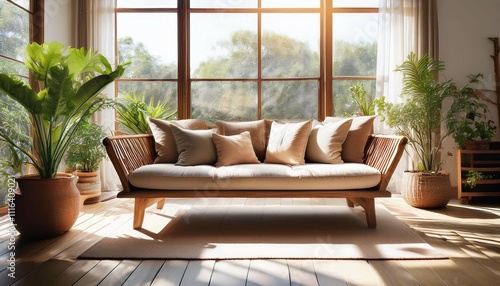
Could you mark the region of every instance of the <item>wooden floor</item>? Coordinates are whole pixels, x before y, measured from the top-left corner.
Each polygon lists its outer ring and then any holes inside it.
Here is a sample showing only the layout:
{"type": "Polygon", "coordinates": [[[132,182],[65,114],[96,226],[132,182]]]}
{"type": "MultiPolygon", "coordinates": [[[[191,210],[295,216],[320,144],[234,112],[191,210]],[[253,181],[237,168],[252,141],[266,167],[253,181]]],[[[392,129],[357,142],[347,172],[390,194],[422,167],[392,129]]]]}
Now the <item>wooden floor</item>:
{"type": "MultiPolygon", "coordinates": [[[[19,239],[11,230],[11,224],[6,216],[0,217],[1,252],[0,267],[0,285],[186,285],[190,286],[207,285],[378,285],[500,285],[500,203],[487,202],[464,204],[453,200],[447,208],[436,211],[429,211],[411,208],[399,197],[379,199],[395,215],[412,228],[431,245],[451,258],[444,260],[400,261],[326,260],[264,260],[174,261],[147,260],[143,261],[125,260],[121,261],[103,260],[77,260],[76,257],[101,238],[119,228],[132,227],[132,217],[133,201],[129,199],[115,199],[83,207],[79,218],[72,230],[60,237],[43,241],[27,243],[19,239]],[[8,277],[13,269],[9,269],[8,258],[15,252],[15,278],[8,277]],[[15,241],[16,250],[9,250],[9,241],[15,241]]],[[[165,206],[184,206],[192,204],[260,204],[272,205],[289,204],[327,204],[332,202],[326,199],[221,199],[217,200],[169,200],[165,206]]],[[[157,210],[153,207],[148,210],[146,220],[157,210]]]]}

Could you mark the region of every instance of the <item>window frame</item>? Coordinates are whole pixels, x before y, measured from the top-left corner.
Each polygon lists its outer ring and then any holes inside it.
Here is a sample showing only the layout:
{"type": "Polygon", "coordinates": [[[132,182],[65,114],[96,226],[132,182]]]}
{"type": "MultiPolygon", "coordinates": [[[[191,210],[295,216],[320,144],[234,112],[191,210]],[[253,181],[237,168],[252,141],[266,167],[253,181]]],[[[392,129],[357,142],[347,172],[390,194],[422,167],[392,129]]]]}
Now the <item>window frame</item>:
{"type": "MultiPolygon", "coordinates": [[[[142,78],[118,79],[115,83],[115,98],[118,92],[118,83],[135,81],[154,82],[162,81],[177,82],[177,115],[179,119],[191,118],[191,86],[193,82],[213,81],[228,82],[232,81],[257,83],[257,119],[262,119],[262,83],[272,81],[303,81],[318,80],[317,113],[318,120],[322,120],[327,116],[332,116],[334,111],[333,94],[333,86],[335,81],[344,80],[375,80],[376,76],[337,76],[333,75],[334,58],[333,53],[333,20],[334,14],[351,13],[378,13],[379,7],[366,8],[354,7],[334,7],[334,0],[320,0],[320,8],[263,8],[260,0],[257,8],[190,8],[190,0],[177,0],[177,8],[115,8],[115,20],[118,13],[158,13],[162,12],[177,13],[178,53],[178,72],[177,79],[160,79],[156,78],[146,79],[142,78]],[[257,78],[253,79],[245,78],[191,78],[191,69],[189,60],[190,50],[190,15],[197,13],[256,13],[258,18],[257,23],[258,65],[257,78]],[[262,15],[266,13],[319,13],[320,21],[320,43],[319,47],[320,65],[319,77],[281,78],[263,78],[261,53],[262,43],[262,15]]],[[[118,45],[116,45],[116,57],[118,60],[118,45]]],[[[118,42],[116,28],[115,33],[115,42],[118,42]]]]}
{"type": "MultiPolygon", "coordinates": [[[[25,12],[29,15],[28,20],[29,29],[29,33],[27,41],[29,43],[35,42],[39,43],[43,43],[44,39],[44,0],[30,0],[28,9],[11,0],[7,0],[4,5],[12,5],[21,10],[25,12]]],[[[19,77],[28,80],[31,86],[36,87],[36,81],[32,73],[28,71],[28,74],[15,74],[19,77]]],[[[24,60],[17,59],[0,53],[0,58],[19,64],[24,64],[24,60]]],[[[5,190],[2,187],[0,198],[7,194],[2,193],[7,190],[5,190]]],[[[0,200],[0,207],[5,206],[5,202],[0,200]]]]}
{"type": "MultiPolygon", "coordinates": [[[[29,14],[29,37],[28,42],[30,43],[35,42],[39,43],[43,43],[44,39],[44,10],[45,0],[30,0],[30,8],[28,9],[20,5],[12,0],[7,0],[5,1],[24,11],[29,14]]],[[[18,74],[19,77],[29,79],[30,85],[35,86],[35,80],[31,73],[27,76],[18,74]]],[[[0,54],[0,57],[13,62],[24,64],[22,60],[15,59],[11,57],[0,54]]]]}

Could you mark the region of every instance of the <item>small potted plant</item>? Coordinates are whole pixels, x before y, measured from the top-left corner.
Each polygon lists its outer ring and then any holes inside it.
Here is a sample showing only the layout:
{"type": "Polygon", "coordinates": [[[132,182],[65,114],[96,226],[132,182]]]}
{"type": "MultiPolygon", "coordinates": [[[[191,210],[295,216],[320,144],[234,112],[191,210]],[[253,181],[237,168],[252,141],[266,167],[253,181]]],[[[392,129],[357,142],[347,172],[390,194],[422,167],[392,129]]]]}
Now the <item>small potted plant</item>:
{"type": "Polygon", "coordinates": [[[76,171],[78,179],[76,185],[79,190],[83,200],[84,200],[88,203],[96,202],[98,200],[94,200],[101,195],[101,182],[99,176],[99,165],[102,160],[107,157],[106,151],[101,140],[109,134],[101,125],[84,121],[77,129],[72,139],[72,142],[68,150],[66,159],[67,169],[76,171]]]}
{"type": "Polygon", "coordinates": [[[475,188],[476,186],[476,182],[479,180],[487,179],[483,173],[472,170],[471,170],[469,171],[468,172],[466,182],[468,183],[466,184],[471,190],[475,188]]]}
{"type": "Polygon", "coordinates": [[[452,103],[447,113],[445,122],[448,132],[453,138],[460,149],[489,149],[489,142],[496,133],[496,127],[493,121],[487,119],[488,107],[486,103],[478,97],[478,91],[470,86],[469,84],[478,83],[483,76],[481,73],[468,75],[469,80],[468,84],[462,88],[456,89],[452,94],[452,103]]]}

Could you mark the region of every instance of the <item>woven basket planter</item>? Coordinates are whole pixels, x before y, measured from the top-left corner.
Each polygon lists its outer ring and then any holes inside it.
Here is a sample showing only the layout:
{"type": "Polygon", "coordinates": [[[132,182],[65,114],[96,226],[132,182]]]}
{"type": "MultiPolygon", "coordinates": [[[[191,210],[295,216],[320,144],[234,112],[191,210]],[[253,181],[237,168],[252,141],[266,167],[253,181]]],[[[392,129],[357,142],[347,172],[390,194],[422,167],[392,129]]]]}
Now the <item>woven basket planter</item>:
{"type": "Polygon", "coordinates": [[[42,179],[36,175],[30,175],[22,176],[16,179],[19,185],[20,193],[16,193],[14,210],[11,215],[14,225],[23,237],[30,239],[42,239],[55,236],[60,235],[69,230],[74,224],[79,216],[80,206],[80,194],[74,183],[75,176],[71,174],[59,173],[55,179],[42,179]]]}
{"type": "Polygon", "coordinates": [[[419,208],[442,208],[446,206],[450,200],[452,195],[451,193],[452,189],[450,179],[448,173],[430,174],[417,171],[404,171],[403,182],[402,195],[405,201],[411,206],[419,208]]]}

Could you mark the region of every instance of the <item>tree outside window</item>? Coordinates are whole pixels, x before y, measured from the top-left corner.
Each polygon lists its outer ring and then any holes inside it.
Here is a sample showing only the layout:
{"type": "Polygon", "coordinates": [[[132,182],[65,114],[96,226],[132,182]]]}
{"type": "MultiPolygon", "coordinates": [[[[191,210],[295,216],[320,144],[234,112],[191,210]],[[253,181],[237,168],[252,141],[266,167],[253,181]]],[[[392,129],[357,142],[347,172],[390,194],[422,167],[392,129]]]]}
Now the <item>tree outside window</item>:
{"type": "MultiPolygon", "coordinates": [[[[17,75],[29,82],[29,73],[24,64],[24,54],[25,48],[33,36],[33,23],[31,19],[34,12],[35,1],[21,0],[12,0],[10,1],[0,0],[0,72],[17,75]]],[[[21,141],[29,139],[29,118],[20,105],[0,91],[0,116],[1,128],[11,128],[17,130],[25,130],[21,133],[26,137],[15,139],[21,141]]],[[[5,182],[0,185],[0,205],[5,204],[8,191],[8,178],[20,172],[24,166],[22,163],[27,161],[14,149],[9,148],[3,141],[0,141],[0,182],[5,182]]],[[[44,19],[38,18],[39,22],[44,19]]]]}
{"type": "Polygon", "coordinates": [[[134,63],[128,70],[128,75],[118,81],[118,96],[140,92],[147,98],[158,100],[168,100],[179,107],[179,118],[201,118],[213,123],[218,120],[293,119],[297,120],[323,117],[329,115],[341,116],[355,114],[356,106],[349,94],[349,87],[357,83],[361,83],[369,95],[374,97],[377,44],[377,11],[378,1],[370,0],[347,1],[343,0],[291,1],[270,0],[236,1],[216,1],[190,0],[190,7],[177,7],[175,1],[151,1],[155,4],[139,6],[135,1],[117,0],[117,43],[120,61],[130,60],[134,63]]]}

